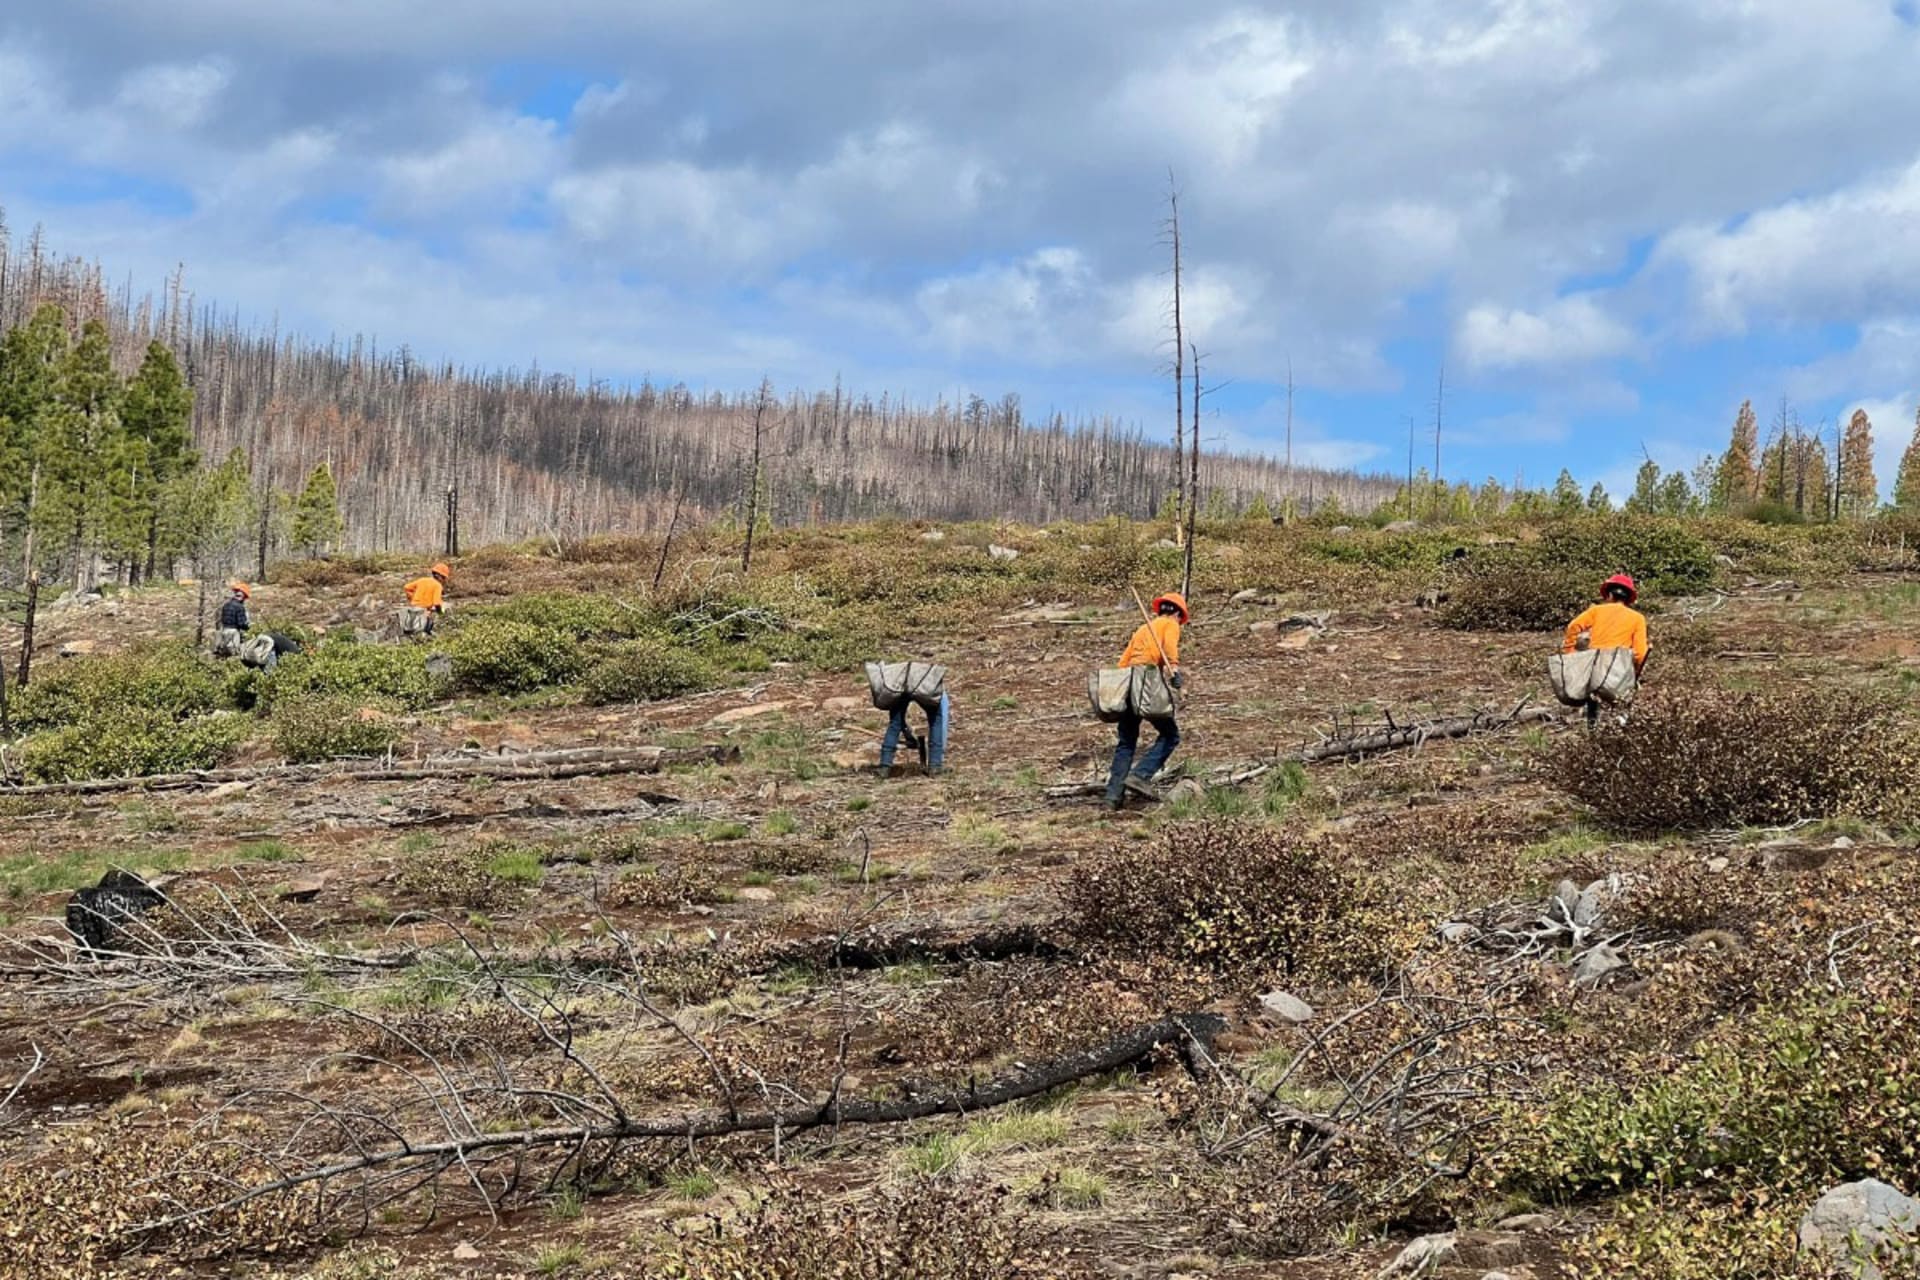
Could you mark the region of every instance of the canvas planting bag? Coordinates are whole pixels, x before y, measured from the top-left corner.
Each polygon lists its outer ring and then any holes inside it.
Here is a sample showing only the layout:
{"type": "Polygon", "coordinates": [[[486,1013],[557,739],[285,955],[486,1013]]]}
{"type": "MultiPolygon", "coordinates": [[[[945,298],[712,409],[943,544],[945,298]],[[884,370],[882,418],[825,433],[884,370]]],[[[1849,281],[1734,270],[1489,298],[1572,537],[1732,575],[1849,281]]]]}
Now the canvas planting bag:
{"type": "Polygon", "coordinates": [[[1548,662],[1549,679],[1557,698],[1568,706],[1580,706],[1592,700],[1611,705],[1623,705],[1631,701],[1638,687],[1632,649],[1611,648],[1550,655],[1548,662]]]}
{"type": "Polygon", "coordinates": [[[1590,698],[1595,666],[1600,651],[1588,649],[1567,653],[1555,653],[1548,658],[1548,674],[1554,693],[1563,704],[1570,706],[1583,706],[1590,698]]]}
{"type": "Polygon", "coordinates": [[[214,657],[225,658],[237,656],[240,652],[243,641],[241,634],[236,628],[219,628],[215,635],[212,651],[214,657]]]}
{"type": "Polygon", "coordinates": [[[941,665],[923,662],[909,661],[889,663],[870,662],[865,665],[873,705],[878,709],[891,711],[909,699],[927,709],[937,707],[945,690],[946,668],[941,665]]]}
{"type": "Polygon", "coordinates": [[[1127,714],[1131,705],[1133,668],[1108,668],[1096,670],[1089,675],[1088,693],[1095,714],[1101,721],[1109,723],[1117,722],[1127,714]]]}
{"type": "Polygon", "coordinates": [[[1144,718],[1160,718],[1172,716],[1175,710],[1173,692],[1163,671],[1156,666],[1136,666],[1132,668],[1131,696],[1134,713],[1144,718]]]}
{"type": "Polygon", "coordinates": [[[244,665],[256,668],[264,667],[273,658],[275,651],[275,643],[271,635],[260,635],[248,639],[240,648],[239,655],[244,665]]]}

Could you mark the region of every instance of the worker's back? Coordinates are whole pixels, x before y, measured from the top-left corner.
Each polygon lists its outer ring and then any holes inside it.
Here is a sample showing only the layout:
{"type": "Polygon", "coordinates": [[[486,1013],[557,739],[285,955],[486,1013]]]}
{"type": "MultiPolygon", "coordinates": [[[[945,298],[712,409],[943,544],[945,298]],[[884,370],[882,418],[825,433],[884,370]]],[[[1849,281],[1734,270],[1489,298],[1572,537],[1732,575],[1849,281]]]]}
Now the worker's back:
{"type": "Polygon", "coordinates": [[[409,604],[415,608],[430,609],[441,607],[443,600],[443,591],[440,581],[429,575],[408,582],[403,589],[409,604]]]}
{"type": "Polygon", "coordinates": [[[1591,606],[1568,626],[1566,648],[1571,652],[1581,631],[1588,634],[1588,647],[1594,649],[1624,648],[1633,650],[1637,658],[1644,660],[1648,646],[1645,616],[1624,603],[1610,600],[1591,606]]]}
{"type": "Polygon", "coordinates": [[[1137,628],[1116,665],[1122,668],[1138,666],[1177,666],[1179,662],[1180,623],[1176,617],[1163,614],[1137,628]]]}

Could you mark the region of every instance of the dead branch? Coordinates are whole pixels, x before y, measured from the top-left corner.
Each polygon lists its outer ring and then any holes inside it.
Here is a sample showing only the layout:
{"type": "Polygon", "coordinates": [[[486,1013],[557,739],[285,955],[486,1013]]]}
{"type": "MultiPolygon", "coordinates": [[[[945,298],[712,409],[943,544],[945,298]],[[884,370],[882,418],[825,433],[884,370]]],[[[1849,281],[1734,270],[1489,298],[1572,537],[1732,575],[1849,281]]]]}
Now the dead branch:
{"type": "Polygon", "coordinates": [[[1135,1064],[1161,1048],[1196,1043],[1209,1048],[1226,1026],[1218,1015],[1203,1012],[1172,1015],[1144,1025],[1097,1046],[1015,1070],[962,1091],[920,1095],[907,1085],[900,1100],[843,1100],[834,1093],[820,1103],[732,1116],[707,1110],[678,1116],[466,1134],[436,1141],[410,1141],[400,1134],[393,1145],[372,1149],[361,1147],[356,1154],[328,1163],[294,1171],[242,1189],[216,1203],[196,1205],[128,1227],[122,1238],[136,1238],[192,1225],[270,1197],[305,1188],[320,1188],[340,1178],[379,1174],[397,1167],[443,1170],[481,1155],[651,1140],[688,1140],[776,1130],[788,1136],[822,1126],[901,1123],[935,1116],[969,1114],[1042,1095],[1067,1084],[1135,1064]]]}
{"type": "Polygon", "coordinates": [[[345,781],[410,781],[432,779],[494,778],[548,780],[656,772],[673,765],[691,763],[727,763],[739,759],[738,747],[714,744],[691,748],[572,748],[507,756],[464,755],[433,757],[409,764],[395,764],[383,760],[345,761],[319,764],[207,770],[136,777],[0,786],[0,795],[21,796],[100,793],[130,790],[161,791],[207,788],[239,782],[335,783],[345,781]]]}

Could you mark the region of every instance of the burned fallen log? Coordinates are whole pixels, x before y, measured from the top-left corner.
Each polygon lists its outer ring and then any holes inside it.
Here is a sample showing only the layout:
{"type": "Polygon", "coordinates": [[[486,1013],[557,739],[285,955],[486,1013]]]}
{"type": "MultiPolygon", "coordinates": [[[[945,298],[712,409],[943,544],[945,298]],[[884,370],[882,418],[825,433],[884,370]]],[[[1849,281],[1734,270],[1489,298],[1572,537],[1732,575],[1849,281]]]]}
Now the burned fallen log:
{"type": "MultiPolygon", "coordinates": [[[[443,1139],[407,1140],[403,1135],[391,1146],[368,1148],[333,1162],[293,1171],[239,1191],[222,1200],[126,1227],[120,1239],[130,1242],[228,1214],[263,1199],[348,1178],[385,1176],[397,1167],[441,1171],[453,1168],[470,1169],[474,1160],[505,1154],[519,1161],[535,1149],[582,1151],[590,1146],[662,1139],[679,1142],[760,1132],[788,1138],[815,1128],[900,1123],[943,1115],[966,1115],[1040,1096],[1066,1085],[1136,1064],[1165,1047],[1192,1063],[1194,1046],[1209,1052],[1227,1024],[1218,1014],[1195,1012],[1171,1015],[1128,1031],[1104,1043],[1014,1070],[960,1090],[921,1094],[908,1084],[900,1098],[844,1100],[835,1093],[815,1103],[751,1113],[707,1111],[657,1118],[616,1117],[604,1123],[454,1134],[443,1139]]],[[[391,1125],[383,1118],[378,1129],[391,1134],[391,1125]]],[[[285,1157],[274,1164],[287,1168],[285,1157]]]]}
{"type": "Polygon", "coordinates": [[[959,937],[937,937],[914,932],[821,937],[782,944],[764,951],[753,966],[760,971],[793,964],[821,970],[840,969],[872,971],[913,963],[957,964],[1025,959],[1052,960],[1070,958],[1070,952],[1028,925],[959,937]]]}
{"type": "Polygon", "coordinates": [[[0,784],[0,795],[18,796],[91,794],[120,791],[178,791],[254,782],[331,783],[345,781],[400,781],[477,778],[549,781],[588,776],[654,773],[673,765],[695,763],[729,763],[739,760],[738,747],[714,744],[691,748],[578,748],[499,756],[456,755],[426,758],[418,761],[356,760],[309,764],[203,770],[179,773],[34,784],[0,784]]]}

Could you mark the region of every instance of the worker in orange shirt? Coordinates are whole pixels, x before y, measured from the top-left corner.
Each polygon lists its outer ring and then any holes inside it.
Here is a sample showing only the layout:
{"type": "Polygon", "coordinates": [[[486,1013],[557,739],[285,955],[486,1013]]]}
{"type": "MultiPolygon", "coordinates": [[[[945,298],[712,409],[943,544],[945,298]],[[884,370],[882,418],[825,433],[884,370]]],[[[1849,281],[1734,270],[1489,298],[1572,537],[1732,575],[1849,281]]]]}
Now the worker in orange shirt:
{"type": "MultiPolygon", "coordinates": [[[[1105,802],[1110,809],[1122,808],[1126,786],[1143,784],[1159,774],[1181,739],[1173,714],[1145,718],[1156,731],[1157,739],[1135,767],[1134,761],[1144,717],[1130,710],[1116,724],[1118,738],[1109,773],[1105,802]]],[[[1172,689],[1178,690],[1184,681],[1179,669],[1180,628],[1191,619],[1187,603],[1180,593],[1170,592],[1153,599],[1150,619],[1135,630],[1116,666],[1124,668],[1140,666],[1159,667],[1172,689]]]]}
{"type": "Polygon", "coordinates": [[[451,568],[443,562],[434,564],[427,575],[408,582],[403,588],[410,611],[417,611],[422,620],[417,627],[421,633],[432,634],[437,618],[444,611],[444,592],[451,579],[451,568]]]}
{"type": "MultiPolygon", "coordinates": [[[[1566,628],[1562,652],[1571,653],[1585,649],[1599,650],[1623,648],[1632,650],[1636,678],[1641,674],[1650,651],[1646,617],[1632,607],[1637,599],[1637,585],[1631,576],[1621,573],[1608,578],[1602,586],[1600,601],[1582,612],[1566,628]]],[[[1585,705],[1588,723],[1593,725],[1598,719],[1599,704],[1590,698],[1585,705]]]]}

